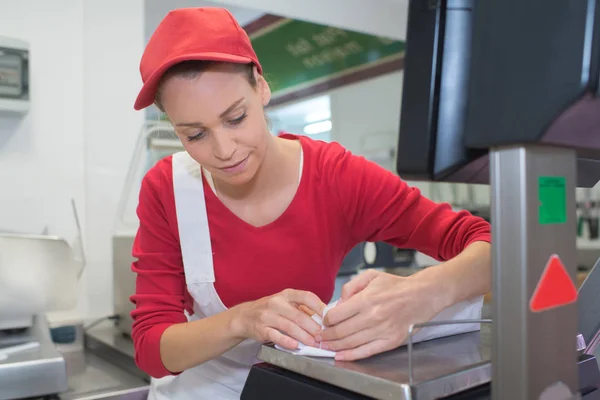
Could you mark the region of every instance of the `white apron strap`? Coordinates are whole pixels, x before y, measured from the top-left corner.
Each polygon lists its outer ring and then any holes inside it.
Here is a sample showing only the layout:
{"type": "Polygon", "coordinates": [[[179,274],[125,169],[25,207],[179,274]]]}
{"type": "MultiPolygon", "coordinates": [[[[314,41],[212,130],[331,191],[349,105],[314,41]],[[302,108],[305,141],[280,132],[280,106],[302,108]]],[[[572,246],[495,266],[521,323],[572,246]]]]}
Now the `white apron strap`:
{"type": "Polygon", "coordinates": [[[212,253],[212,249],[209,230],[201,168],[197,162],[189,156],[186,151],[173,154],[172,161],[173,186],[181,250],[187,283],[215,283],[212,253]]]}

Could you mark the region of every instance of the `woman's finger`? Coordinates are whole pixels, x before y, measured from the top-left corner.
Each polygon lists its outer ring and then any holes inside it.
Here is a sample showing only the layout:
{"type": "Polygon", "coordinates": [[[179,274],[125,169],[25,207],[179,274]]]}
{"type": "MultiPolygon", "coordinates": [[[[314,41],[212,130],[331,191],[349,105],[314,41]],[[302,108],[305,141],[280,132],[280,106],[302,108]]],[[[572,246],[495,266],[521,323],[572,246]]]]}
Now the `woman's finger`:
{"type": "Polygon", "coordinates": [[[303,305],[321,315],[323,311],[326,306],[326,304],[322,302],[320,298],[312,292],[292,289],[287,289],[282,292],[282,294],[285,298],[299,306],[299,305],[303,305]]]}
{"type": "Polygon", "coordinates": [[[305,313],[301,311],[295,307],[287,303],[282,309],[280,313],[281,315],[300,327],[313,337],[320,334],[322,330],[321,325],[305,313]]]}
{"type": "Polygon", "coordinates": [[[298,342],[295,340],[283,334],[276,329],[272,328],[265,328],[266,330],[265,337],[270,341],[279,346],[292,350],[298,348],[298,342]]]}
{"type": "MultiPolygon", "coordinates": [[[[322,341],[329,341],[340,340],[350,336],[358,332],[372,328],[373,324],[369,319],[367,313],[361,313],[359,312],[350,318],[332,326],[328,326],[322,331],[321,335],[322,341]]],[[[329,317],[329,311],[326,317],[329,317]]]]}
{"type": "Polygon", "coordinates": [[[321,333],[321,325],[314,320],[304,312],[294,305],[289,303],[289,301],[285,299],[281,299],[281,300],[273,302],[272,306],[276,312],[291,321],[292,321],[314,337],[321,333]]]}
{"type": "MultiPolygon", "coordinates": [[[[272,320],[267,321],[267,326],[274,328],[282,332],[286,335],[306,345],[311,346],[316,346],[316,341],[313,335],[312,335],[295,322],[289,319],[284,316],[273,313],[271,318],[272,320]]],[[[298,310],[298,312],[316,324],[314,321],[304,314],[298,310]]]]}
{"type": "Polygon", "coordinates": [[[377,338],[378,328],[370,328],[356,332],[341,339],[329,341],[325,341],[321,343],[321,348],[327,350],[336,351],[336,352],[340,351],[353,349],[366,344],[373,341],[377,338]]]}
{"type": "Polygon", "coordinates": [[[340,301],[345,301],[347,300],[357,293],[363,290],[368,286],[370,282],[378,276],[379,272],[372,269],[368,269],[360,274],[359,275],[343,286],[340,301]]]}
{"type": "Polygon", "coordinates": [[[363,296],[355,296],[343,302],[339,302],[336,306],[330,309],[327,314],[323,320],[323,324],[326,326],[334,326],[359,314],[365,306],[365,302],[363,300],[363,296]]]}
{"type": "Polygon", "coordinates": [[[377,339],[353,349],[341,351],[336,353],[335,358],[336,360],[345,361],[351,361],[368,358],[372,356],[394,348],[392,341],[384,339],[377,339]]]}

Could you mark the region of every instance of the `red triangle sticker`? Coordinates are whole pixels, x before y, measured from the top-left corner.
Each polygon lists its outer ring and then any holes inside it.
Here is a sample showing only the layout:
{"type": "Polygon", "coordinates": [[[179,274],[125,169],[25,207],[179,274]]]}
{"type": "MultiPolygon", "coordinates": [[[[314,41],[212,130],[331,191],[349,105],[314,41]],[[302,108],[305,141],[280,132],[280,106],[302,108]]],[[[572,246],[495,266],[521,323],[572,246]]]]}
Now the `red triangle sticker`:
{"type": "Polygon", "coordinates": [[[541,277],[530,301],[530,309],[534,312],[541,312],[550,309],[573,303],[577,301],[578,292],[576,287],[558,255],[552,255],[549,260],[541,277]]]}

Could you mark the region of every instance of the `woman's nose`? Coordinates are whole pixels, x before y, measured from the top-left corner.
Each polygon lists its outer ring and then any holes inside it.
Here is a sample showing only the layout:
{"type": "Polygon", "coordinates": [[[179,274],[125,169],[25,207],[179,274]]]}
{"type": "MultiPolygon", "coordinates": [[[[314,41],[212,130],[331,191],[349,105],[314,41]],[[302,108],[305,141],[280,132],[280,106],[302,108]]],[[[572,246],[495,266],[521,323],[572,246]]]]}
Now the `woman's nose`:
{"type": "Polygon", "coordinates": [[[225,133],[218,133],[212,137],[214,137],[213,148],[213,153],[216,158],[222,161],[227,161],[231,159],[237,148],[237,144],[233,138],[225,133]]]}

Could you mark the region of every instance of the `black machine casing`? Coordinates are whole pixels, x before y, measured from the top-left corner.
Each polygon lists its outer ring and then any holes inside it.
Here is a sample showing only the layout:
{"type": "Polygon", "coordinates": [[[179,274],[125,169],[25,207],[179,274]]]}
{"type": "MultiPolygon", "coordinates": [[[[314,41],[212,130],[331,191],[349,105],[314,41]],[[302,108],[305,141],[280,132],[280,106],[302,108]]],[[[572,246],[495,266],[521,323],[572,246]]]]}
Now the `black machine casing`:
{"type": "Polygon", "coordinates": [[[403,178],[413,180],[489,183],[488,148],[515,144],[542,143],[562,145],[576,148],[578,153],[578,186],[591,187],[600,180],[600,167],[592,160],[600,147],[600,8],[598,0],[565,1],[561,0],[496,1],[474,0],[412,0],[409,8],[402,108],[397,163],[397,171],[403,178]],[[548,82],[556,82],[556,86],[548,91],[548,82]]]}

